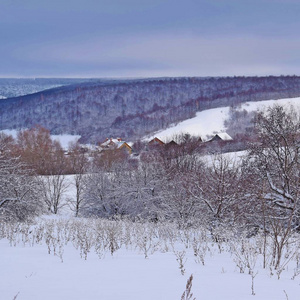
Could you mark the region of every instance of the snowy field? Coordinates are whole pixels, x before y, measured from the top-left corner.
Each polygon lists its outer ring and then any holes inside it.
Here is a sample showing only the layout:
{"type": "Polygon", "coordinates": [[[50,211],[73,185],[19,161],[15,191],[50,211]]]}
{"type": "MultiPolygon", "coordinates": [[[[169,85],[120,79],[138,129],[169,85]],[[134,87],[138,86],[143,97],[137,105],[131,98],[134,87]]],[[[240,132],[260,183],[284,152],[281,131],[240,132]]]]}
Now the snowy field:
{"type": "MultiPolygon", "coordinates": [[[[195,117],[181,122],[173,125],[163,131],[159,131],[150,136],[145,138],[145,140],[150,140],[156,137],[164,141],[169,141],[176,135],[184,133],[190,133],[191,135],[200,136],[204,140],[213,135],[217,133],[226,131],[224,124],[225,120],[229,118],[229,107],[220,107],[216,108],[197,112],[195,117]]],[[[300,97],[296,98],[292,98],[275,100],[258,101],[252,102],[247,102],[243,103],[240,107],[241,110],[245,109],[249,112],[252,111],[263,110],[275,104],[282,105],[293,105],[295,109],[300,110],[300,97]]]]}
{"type": "Polygon", "coordinates": [[[192,293],[197,300],[204,299],[237,300],[246,299],[277,300],[281,299],[298,300],[300,291],[300,278],[295,259],[290,260],[278,278],[276,270],[262,267],[262,254],[251,250],[254,242],[257,250],[262,240],[258,237],[251,241],[241,238],[236,241],[230,237],[226,242],[216,243],[200,231],[177,231],[172,226],[158,225],[132,225],[120,222],[112,223],[105,221],[90,224],[85,221],[44,220],[34,229],[26,226],[2,229],[2,236],[6,234],[6,238],[0,240],[1,265],[0,278],[1,282],[0,289],[1,299],[35,300],[33,299],[54,300],[76,299],[107,300],[180,300],[185,288],[187,280],[193,273],[192,293]],[[248,264],[254,275],[250,276],[248,264]],[[241,251],[241,240],[243,240],[243,251],[241,251]],[[244,267],[244,273],[239,272],[244,267]],[[92,231],[95,227],[99,231],[92,231]]]}

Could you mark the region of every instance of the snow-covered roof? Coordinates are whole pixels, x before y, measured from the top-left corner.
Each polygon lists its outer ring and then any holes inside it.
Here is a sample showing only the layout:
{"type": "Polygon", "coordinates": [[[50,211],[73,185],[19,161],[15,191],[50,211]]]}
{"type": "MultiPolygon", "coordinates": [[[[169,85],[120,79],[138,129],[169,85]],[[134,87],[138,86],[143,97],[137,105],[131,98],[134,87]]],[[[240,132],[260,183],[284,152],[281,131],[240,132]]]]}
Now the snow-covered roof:
{"type": "Polygon", "coordinates": [[[111,138],[109,139],[108,139],[99,146],[103,148],[104,148],[108,149],[107,148],[111,149],[115,148],[118,149],[122,148],[125,143],[126,145],[126,147],[130,147],[131,148],[130,144],[129,146],[125,141],[123,141],[119,138],[111,138]]]}
{"type": "Polygon", "coordinates": [[[225,132],[221,132],[217,134],[214,136],[218,136],[224,141],[226,141],[233,140],[233,139],[230,135],[225,132]]]}
{"type": "Polygon", "coordinates": [[[114,144],[117,145],[120,141],[121,143],[121,139],[115,138],[110,138],[108,139],[100,145],[104,147],[107,146],[114,144]]]}
{"type": "Polygon", "coordinates": [[[126,141],[117,141],[117,143],[115,143],[117,147],[118,150],[125,142],[126,141]]]}

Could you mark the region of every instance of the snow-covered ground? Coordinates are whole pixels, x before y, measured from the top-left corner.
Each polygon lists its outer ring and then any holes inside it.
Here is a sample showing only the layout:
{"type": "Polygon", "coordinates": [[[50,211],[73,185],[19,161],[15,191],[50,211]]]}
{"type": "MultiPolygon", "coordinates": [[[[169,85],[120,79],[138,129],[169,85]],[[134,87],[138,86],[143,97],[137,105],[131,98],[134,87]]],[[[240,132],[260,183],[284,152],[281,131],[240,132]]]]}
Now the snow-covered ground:
{"type": "Polygon", "coordinates": [[[296,110],[300,110],[300,97],[295,97],[297,98],[289,98],[274,100],[257,101],[253,102],[246,102],[241,105],[241,109],[245,109],[250,112],[250,111],[254,111],[258,110],[260,111],[264,110],[273,105],[276,104],[276,105],[287,106],[287,107],[292,105],[296,110]]]}
{"type": "Polygon", "coordinates": [[[4,129],[6,130],[1,130],[0,132],[4,133],[4,134],[12,136],[14,138],[16,138],[18,133],[18,130],[10,129],[4,129]]]}
{"type": "MultiPolygon", "coordinates": [[[[67,299],[78,300],[84,299],[89,300],[180,300],[188,278],[193,274],[193,285],[191,290],[197,300],[205,299],[228,300],[254,299],[259,300],[295,300],[299,299],[300,284],[300,275],[291,280],[297,271],[295,262],[290,262],[282,273],[280,279],[277,278],[276,271],[262,268],[262,255],[249,252],[246,243],[244,249],[244,255],[238,250],[232,250],[232,245],[224,243],[219,247],[213,242],[207,240],[197,244],[200,250],[197,257],[193,254],[192,239],[188,241],[184,233],[181,242],[179,237],[166,238],[147,240],[148,258],[145,258],[143,231],[136,229],[132,231],[132,235],[122,234],[123,243],[120,236],[116,236],[117,243],[122,246],[111,255],[109,249],[99,251],[99,257],[92,246],[86,260],[80,254],[80,244],[75,250],[76,237],[72,236],[65,246],[64,233],[61,240],[56,239],[56,255],[54,255],[52,241],[55,237],[54,231],[49,233],[52,229],[49,225],[45,231],[43,241],[36,243],[37,235],[34,239],[32,231],[23,228],[16,246],[10,246],[9,239],[0,239],[0,291],[1,299],[9,299],[28,300],[63,300],[67,299]],[[246,266],[244,273],[240,273],[238,256],[245,258],[250,253],[250,264],[253,268],[254,276],[252,289],[252,278],[246,266]],[[52,253],[48,254],[47,239],[52,253]],[[180,255],[184,266],[180,268],[180,255]],[[200,259],[202,253],[204,265],[200,259]],[[126,245],[126,240],[131,242],[126,245]],[[171,240],[176,240],[172,245],[171,240]]],[[[73,232],[86,232],[91,228],[84,223],[73,232]]],[[[82,236],[83,248],[89,239],[82,236]]],[[[104,224],[100,230],[107,230],[104,224]]],[[[11,238],[13,244],[15,239],[11,238]]]]}
{"type": "Polygon", "coordinates": [[[59,141],[63,149],[68,149],[70,144],[72,143],[76,143],[80,138],[82,136],[78,135],[63,134],[61,135],[51,135],[52,140],[56,140],[59,141]]]}
{"type": "Polygon", "coordinates": [[[144,140],[150,140],[157,137],[163,141],[167,141],[170,140],[177,135],[184,133],[188,133],[192,135],[199,136],[203,139],[207,138],[206,137],[225,130],[224,121],[228,118],[229,112],[229,107],[222,107],[218,108],[210,109],[195,113],[196,117],[183,121],[166,129],[162,131],[159,131],[148,137],[144,140]]]}
{"type": "MultiPolygon", "coordinates": [[[[181,122],[173,125],[165,130],[159,131],[145,138],[145,140],[150,140],[156,137],[164,141],[171,140],[175,136],[179,134],[186,133],[190,133],[191,135],[200,136],[204,141],[208,137],[220,132],[224,132],[225,130],[224,121],[228,118],[229,114],[229,107],[221,107],[202,111],[197,113],[195,117],[181,122]]],[[[250,112],[250,111],[263,110],[272,105],[276,104],[281,105],[293,105],[296,109],[300,110],[300,97],[296,98],[292,98],[275,100],[258,101],[252,102],[247,102],[243,103],[240,107],[241,110],[244,109],[250,112]]]]}

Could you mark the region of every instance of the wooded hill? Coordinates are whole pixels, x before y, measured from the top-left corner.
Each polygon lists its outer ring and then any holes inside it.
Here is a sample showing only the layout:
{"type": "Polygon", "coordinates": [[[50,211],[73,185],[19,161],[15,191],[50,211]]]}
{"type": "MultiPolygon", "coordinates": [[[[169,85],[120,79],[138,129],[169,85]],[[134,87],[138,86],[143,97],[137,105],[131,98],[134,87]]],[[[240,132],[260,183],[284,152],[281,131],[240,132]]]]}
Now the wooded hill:
{"type": "Polygon", "coordinates": [[[300,97],[300,76],[282,76],[278,77],[270,76],[268,77],[227,77],[205,78],[168,78],[86,82],[52,89],[29,95],[6,99],[0,101],[0,129],[11,129],[28,128],[38,124],[49,129],[54,134],[68,133],[73,134],[80,134],[83,142],[97,142],[111,136],[118,136],[132,141],[157,130],[166,128],[171,124],[193,117],[197,111],[223,106],[235,105],[243,102],[296,97],[300,97]]]}

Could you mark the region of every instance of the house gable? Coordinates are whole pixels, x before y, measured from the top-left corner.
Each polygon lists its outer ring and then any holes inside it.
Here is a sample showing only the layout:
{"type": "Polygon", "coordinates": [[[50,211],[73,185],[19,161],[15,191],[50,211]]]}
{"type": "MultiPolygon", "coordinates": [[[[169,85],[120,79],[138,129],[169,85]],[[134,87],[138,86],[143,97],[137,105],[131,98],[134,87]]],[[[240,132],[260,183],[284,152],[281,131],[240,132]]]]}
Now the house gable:
{"type": "Polygon", "coordinates": [[[158,138],[156,137],[150,141],[149,142],[148,144],[151,146],[162,145],[166,144],[158,138]]]}

